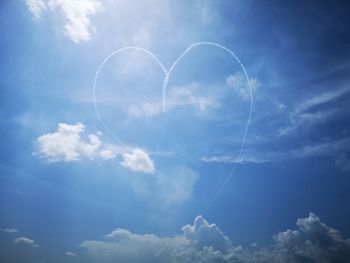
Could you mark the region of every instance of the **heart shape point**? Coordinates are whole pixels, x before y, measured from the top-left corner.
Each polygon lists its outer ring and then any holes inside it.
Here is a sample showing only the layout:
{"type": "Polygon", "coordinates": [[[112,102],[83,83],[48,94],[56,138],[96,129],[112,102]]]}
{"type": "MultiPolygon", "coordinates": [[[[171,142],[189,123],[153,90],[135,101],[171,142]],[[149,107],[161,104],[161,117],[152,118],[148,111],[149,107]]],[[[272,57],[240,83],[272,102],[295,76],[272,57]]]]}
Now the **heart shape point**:
{"type": "MultiPolygon", "coordinates": [[[[113,133],[111,129],[101,117],[96,99],[96,86],[99,75],[105,64],[113,57],[123,52],[134,50],[143,52],[152,58],[164,73],[164,77],[162,85],[162,113],[165,113],[167,109],[167,91],[169,80],[173,71],[181,60],[193,49],[200,46],[211,46],[223,50],[231,56],[239,65],[243,72],[249,88],[250,102],[249,114],[246,125],[244,130],[243,137],[236,160],[231,171],[227,176],[212,199],[208,204],[202,213],[206,212],[213,204],[217,199],[236,170],[237,169],[237,165],[241,160],[247,134],[250,123],[253,110],[253,94],[249,79],[248,74],[244,66],[234,52],[228,48],[220,44],[213,42],[197,42],[192,44],[184,51],[183,51],[168,69],[164,65],[152,52],[144,48],[135,46],[128,46],[116,50],[107,56],[99,66],[96,71],[93,86],[93,99],[96,117],[109,134],[114,139],[124,148],[127,153],[131,150],[126,145],[126,144],[113,133]]],[[[155,170],[161,175],[163,175],[161,171],[155,170]]],[[[166,177],[169,182],[173,184],[170,179],[166,177]]]]}

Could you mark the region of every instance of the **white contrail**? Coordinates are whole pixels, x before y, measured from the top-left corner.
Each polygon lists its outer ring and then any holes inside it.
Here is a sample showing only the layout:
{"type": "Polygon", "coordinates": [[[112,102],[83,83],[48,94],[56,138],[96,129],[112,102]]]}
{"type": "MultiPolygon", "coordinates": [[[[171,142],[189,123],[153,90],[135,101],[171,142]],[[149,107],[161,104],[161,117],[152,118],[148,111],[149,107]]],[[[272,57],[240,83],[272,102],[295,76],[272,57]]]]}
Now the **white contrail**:
{"type": "MultiPolygon", "coordinates": [[[[188,47],[175,61],[168,70],[166,68],[160,60],[153,53],[146,49],[140,47],[132,46],[124,47],[117,50],[113,52],[108,56],[104,60],[98,68],[95,74],[93,89],[93,98],[96,116],[101,123],[111,136],[124,148],[126,152],[130,152],[130,149],[116,136],[114,134],[106,123],[104,122],[99,113],[97,104],[96,99],[96,85],[98,76],[101,70],[107,61],[112,57],[124,51],[129,50],[137,50],[145,53],[151,56],[154,61],[160,66],[163,71],[165,75],[163,82],[162,89],[162,109],[164,113],[166,110],[166,93],[169,79],[173,70],[176,66],[183,58],[189,51],[196,47],[201,46],[211,46],[222,49],[230,54],[235,60],[239,64],[243,71],[249,88],[250,96],[250,110],[242,141],[239,152],[233,167],[231,171],[222,184],[212,199],[208,204],[204,210],[203,213],[207,211],[213,204],[217,199],[224,189],[227,183],[233,175],[237,168],[238,164],[241,160],[245,143],[248,130],[251,120],[253,109],[253,95],[251,86],[247,72],[244,66],[234,52],[226,47],[217,43],[211,42],[196,42],[188,47]]],[[[165,177],[171,184],[175,185],[172,181],[161,172],[159,170],[155,169],[156,174],[158,174],[162,177],[165,177]]]]}
{"type": "MultiPolygon", "coordinates": [[[[97,117],[100,122],[110,135],[114,139],[121,145],[125,152],[131,153],[130,147],[129,147],[123,143],[123,141],[116,136],[102,118],[99,112],[96,100],[96,86],[98,77],[100,72],[104,66],[106,62],[114,56],[124,51],[129,50],[135,50],[139,51],[144,52],[150,56],[161,68],[163,70],[164,74],[167,74],[167,70],[157,57],[151,52],[146,49],[140,47],[132,46],[127,46],[129,47],[124,47],[117,50],[113,52],[105,58],[98,68],[95,74],[94,82],[93,87],[93,99],[95,111],[97,117]]],[[[177,185],[173,182],[159,170],[155,168],[155,175],[159,175],[159,177],[163,180],[165,179],[173,185],[177,187],[177,185]]]]}

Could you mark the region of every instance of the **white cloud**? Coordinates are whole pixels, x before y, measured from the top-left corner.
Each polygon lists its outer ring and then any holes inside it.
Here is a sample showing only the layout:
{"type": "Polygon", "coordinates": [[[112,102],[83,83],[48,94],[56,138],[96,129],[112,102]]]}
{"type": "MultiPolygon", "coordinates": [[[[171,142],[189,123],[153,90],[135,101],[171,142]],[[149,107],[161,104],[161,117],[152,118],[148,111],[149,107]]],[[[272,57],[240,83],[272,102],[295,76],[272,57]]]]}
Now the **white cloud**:
{"type": "Polygon", "coordinates": [[[18,231],[18,229],[14,228],[4,228],[6,229],[2,228],[1,227],[0,231],[7,233],[17,233],[18,231]]]}
{"type": "Polygon", "coordinates": [[[33,247],[39,247],[39,245],[38,244],[34,242],[35,241],[26,237],[21,237],[14,239],[13,243],[14,242],[16,244],[21,244],[33,247]]]}
{"type": "Polygon", "coordinates": [[[34,19],[36,20],[40,19],[42,14],[47,8],[44,2],[45,1],[39,0],[25,0],[25,2],[29,10],[32,14],[34,19]]]}
{"type": "Polygon", "coordinates": [[[260,82],[255,78],[250,78],[249,81],[249,85],[248,85],[246,77],[240,72],[236,72],[236,73],[229,75],[226,79],[226,85],[229,87],[233,88],[233,89],[242,100],[249,101],[251,98],[251,90],[253,96],[255,95],[260,85],[260,82]]]}
{"type": "Polygon", "coordinates": [[[57,131],[40,136],[37,140],[39,145],[39,153],[41,157],[46,158],[49,162],[68,161],[75,161],[86,158],[91,160],[101,158],[106,160],[115,158],[128,150],[121,146],[105,143],[101,141],[100,136],[102,136],[101,132],[86,135],[87,139],[84,139],[85,131],[86,128],[84,124],[80,123],[73,125],[59,122],[57,131]]]}
{"type": "Polygon", "coordinates": [[[259,254],[267,262],[325,262],[348,262],[350,254],[350,240],[342,238],[338,230],[329,227],[325,224],[314,214],[312,213],[306,218],[301,218],[297,220],[298,230],[289,230],[282,232],[275,236],[275,243],[272,247],[272,249],[266,249],[259,254]]]}
{"type": "Polygon", "coordinates": [[[89,16],[94,15],[101,6],[101,2],[96,0],[77,0],[73,1],[69,0],[51,0],[47,3],[51,10],[55,10],[57,8],[61,9],[67,21],[64,32],[73,42],[78,43],[81,41],[89,41],[91,38],[91,33],[94,33],[96,30],[94,26],[91,22],[89,16]]]}
{"type": "MultiPolygon", "coordinates": [[[[182,86],[174,86],[167,91],[166,110],[171,110],[179,107],[190,106],[199,112],[203,112],[211,108],[215,108],[220,104],[217,98],[211,95],[207,95],[199,94],[201,90],[197,82],[193,82],[189,84],[182,86]]],[[[154,101],[152,102],[144,102],[137,104],[132,104],[128,107],[127,111],[129,115],[136,118],[139,117],[151,117],[160,114],[162,111],[162,101],[154,101]]]]}
{"type": "Polygon", "coordinates": [[[153,160],[150,157],[148,153],[143,150],[139,148],[135,148],[129,152],[126,152],[122,154],[122,159],[121,165],[132,170],[133,171],[149,173],[154,173],[155,169],[153,160]]]}
{"type": "Polygon", "coordinates": [[[105,159],[103,160],[113,159],[121,155],[122,158],[121,165],[133,171],[149,173],[154,173],[155,169],[154,162],[146,151],[139,148],[133,148],[129,146],[122,146],[110,144],[102,142],[99,136],[103,136],[101,132],[85,136],[89,139],[84,139],[85,125],[80,123],[73,125],[59,122],[57,131],[45,134],[37,138],[39,148],[38,152],[41,157],[44,158],[50,162],[71,161],[77,161],[83,159],[95,160],[96,159],[105,159]]]}
{"type": "Polygon", "coordinates": [[[214,224],[210,224],[201,216],[197,216],[193,225],[187,225],[182,228],[182,234],[169,237],[162,237],[152,234],[137,234],[125,229],[116,229],[101,240],[84,240],[80,246],[87,250],[93,262],[196,262],[249,263],[260,263],[264,262],[277,263],[285,262],[289,263],[312,262],[326,263],[331,262],[347,262],[350,255],[350,240],[342,238],[338,230],[329,227],[325,224],[314,214],[310,213],[309,217],[297,219],[298,230],[289,230],[273,235],[273,244],[260,248],[256,245],[245,249],[241,246],[234,246],[229,238],[214,224]]]}
{"type": "Polygon", "coordinates": [[[58,10],[62,12],[66,20],[66,23],[64,27],[64,33],[74,42],[78,44],[82,41],[89,41],[91,38],[91,34],[97,30],[90,20],[90,16],[95,14],[100,9],[102,5],[100,1],[96,0],[48,0],[47,5],[41,0],[26,0],[26,3],[30,11],[35,19],[40,19],[41,15],[45,10],[49,10],[53,12],[58,10]]]}
{"type": "Polygon", "coordinates": [[[44,134],[37,139],[39,146],[39,152],[42,157],[46,158],[49,162],[66,161],[73,161],[78,160],[82,158],[86,158],[91,159],[95,158],[102,143],[99,138],[97,134],[92,134],[88,135],[89,140],[86,143],[81,137],[81,133],[85,132],[85,126],[79,122],[75,125],[71,125],[64,123],[59,123],[57,131],[53,133],[44,134]]]}
{"type": "Polygon", "coordinates": [[[110,159],[114,159],[117,155],[118,154],[114,151],[110,149],[104,149],[106,150],[101,150],[100,155],[102,158],[107,160],[110,159]]]}
{"type": "Polygon", "coordinates": [[[143,102],[145,103],[137,104],[131,104],[128,108],[128,115],[136,118],[141,117],[151,117],[157,115],[162,112],[162,103],[160,102],[143,102]]]}
{"type": "Polygon", "coordinates": [[[197,93],[202,93],[198,83],[193,82],[188,85],[184,86],[175,86],[170,89],[167,95],[168,96],[167,103],[167,108],[173,108],[179,106],[184,106],[189,105],[200,111],[204,111],[210,108],[218,105],[218,103],[214,97],[209,95],[204,96],[197,93]]]}
{"type": "Polygon", "coordinates": [[[201,216],[197,216],[194,221],[194,225],[186,225],[182,228],[184,235],[187,239],[192,241],[193,245],[198,249],[205,247],[213,247],[214,250],[218,250],[221,252],[226,252],[232,247],[232,243],[229,238],[225,236],[219,228],[214,224],[210,224],[201,216]]]}
{"type": "Polygon", "coordinates": [[[125,229],[117,229],[105,236],[104,240],[86,240],[81,243],[81,247],[85,248],[94,259],[94,262],[187,262],[214,262],[213,259],[220,259],[223,255],[221,251],[213,248],[217,246],[224,249],[228,248],[233,250],[229,241],[215,225],[210,225],[200,216],[198,215],[193,226],[188,225],[183,228],[183,234],[171,237],[162,237],[152,234],[135,234],[125,229]],[[222,242],[228,242],[224,245],[222,242]]]}
{"type": "Polygon", "coordinates": [[[74,257],[78,255],[77,254],[73,252],[68,251],[64,253],[66,254],[65,255],[70,257],[74,257]]]}

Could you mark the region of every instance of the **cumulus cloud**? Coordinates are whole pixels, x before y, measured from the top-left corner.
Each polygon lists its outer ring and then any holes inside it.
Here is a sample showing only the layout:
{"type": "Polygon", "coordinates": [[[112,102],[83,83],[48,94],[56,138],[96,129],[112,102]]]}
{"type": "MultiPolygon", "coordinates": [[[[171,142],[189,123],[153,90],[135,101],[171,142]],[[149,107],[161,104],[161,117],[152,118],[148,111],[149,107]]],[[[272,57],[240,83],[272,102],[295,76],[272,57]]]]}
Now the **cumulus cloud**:
{"type": "Polygon", "coordinates": [[[66,254],[65,255],[70,257],[74,257],[78,255],[77,254],[73,252],[68,251],[64,253],[66,254]]]}
{"type": "Polygon", "coordinates": [[[17,233],[18,231],[18,229],[14,228],[1,228],[0,231],[7,233],[17,233]]]}
{"type": "Polygon", "coordinates": [[[288,230],[274,235],[272,244],[268,246],[259,248],[256,244],[248,249],[233,244],[229,238],[214,224],[210,224],[201,216],[196,217],[193,225],[187,225],[182,228],[182,233],[178,235],[169,237],[162,237],[152,234],[137,234],[125,229],[117,229],[108,234],[101,240],[86,240],[81,243],[81,247],[85,249],[94,262],[209,262],[216,262],[267,263],[287,263],[314,262],[326,263],[333,262],[350,262],[350,240],[342,238],[338,230],[329,227],[325,224],[314,214],[310,213],[309,217],[297,219],[298,230],[288,230]]]}
{"type": "Polygon", "coordinates": [[[46,10],[50,10],[51,12],[60,11],[63,15],[65,17],[66,23],[64,27],[64,33],[74,42],[78,44],[82,41],[89,41],[91,38],[91,34],[97,30],[90,20],[90,16],[95,14],[100,9],[102,5],[100,1],[96,0],[77,0],[73,1],[69,0],[48,0],[46,4],[43,0],[26,0],[27,7],[32,14],[35,19],[40,19],[42,14],[46,10]]]}
{"type": "Polygon", "coordinates": [[[122,159],[121,165],[132,170],[133,171],[149,173],[154,173],[155,169],[153,160],[150,157],[148,153],[143,150],[139,148],[135,148],[129,152],[126,152],[122,154],[122,159]]]}
{"type": "Polygon", "coordinates": [[[127,146],[121,146],[105,143],[101,141],[100,137],[103,133],[99,132],[85,136],[84,137],[86,126],[80,122],[74,125],[59,122],[57,131],[45,134],[37,138],[39,149],[39,155],[50,162],[69,161],[75,161],[83,159],[93,160],[98,158],[107,160],[109,159],[113,159],[120,155],[122,158],[121,165],[133,171],[149,173],[153,173],[155,170],[154,162],[146,151],[139,148],[134,148],[127,146]]]}
{"type": "Polygon", "coordinates": [[[39,245],[38,244],[34,242],[35,241],[26,237],[21,237],[14,239],[13,243],[14,242],[16,244],[21,244],[32,247],[39,247],[39,245]]]}
{"type": "Polygon", "coordinates": [[[80,123],[74,125],[70,125],[65,123],[59,123],[57,131],[52,133],[45,134],[41,136],[37,139],[39,146],[39,152],[42,157],[46,158],[49,162],[66,161],[74,161],[79,159],[84,158],[92,159],[96,157],[97,151],[101,147],[101,142],[97,134],[92,134],[88,135],[89,140],[85,142],[80,135],[85,131],[85,126],[80,123]]]}
{"type": "Polygon", "coordinates": [[[81,243],[81,247],[85,248],[89,254],[94,260],[94,262],[186,262],[214,262],[214,260],[220,260],[224,254],[210,246],[206,246],[211,242],[218,242],[218,247],[224,249],[230,245],[219,229],[215,225],[211,225],[200,216],[197,216],[193,226],[188,225],[183,228],[183,234],[171,237],[161,237],[151,234],[135,234],[125,229],[117,229],[105,236],[103,240],[86,240],[81,243]]]}
{"type": "Polygon", "coordinates": [[[298,230],[289,230],[280,233],[274,237],[275,243],[270,249],[263,249],[257,253],[261,258],[267,262],[318,262],[322,263],[335,262],[350,262],[350,240],[342,238],[338,230],[329,227],[325,224],[314,214],[312,213],[306,218],[301,218],[297,220],[298,230]]]}
{"type": "Polygon", "coordinates": [[[214,224],[210,224],[201,216],[197,216],[194,221],[194,225],[186,225],[182,228],[184,235],[187,239],[192,241],[193,245],[198,249],[205,247],[211,247],[215,250],[219,250],[221,252],[227,252],[232,246],[230,239],[224,235],[222,231],[214,224]]]}

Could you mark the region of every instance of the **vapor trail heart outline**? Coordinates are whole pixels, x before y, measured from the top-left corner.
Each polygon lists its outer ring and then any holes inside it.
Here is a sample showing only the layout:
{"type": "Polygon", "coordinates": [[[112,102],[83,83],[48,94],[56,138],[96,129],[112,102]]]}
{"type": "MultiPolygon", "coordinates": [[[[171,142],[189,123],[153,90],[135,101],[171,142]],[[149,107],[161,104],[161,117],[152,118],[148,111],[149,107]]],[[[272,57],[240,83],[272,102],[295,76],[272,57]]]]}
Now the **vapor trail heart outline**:
{"type": "MultiPolygon", "coordinates": [[[[245,143],[248,130],[251,120],[253,109],[253,94],[248,74],[244,66],[234,52],[228,48],[224,46],[214,42],[197,42],[190,45],[186,50],[181,53],[168,70],[166,68],[162,62],[158,58],[158,57],[148,50],[144,48],[135,46],[129,46],[118,49],[113,52],[107,56],[99,66],[95,74],[93,86],[93,99],[95,111],[97,118],[102,125],[113,138],[124,148],[126,152],[131,152],[128,148],[112,131],[109,127],[103,120],[98,110],[98,106],[96,100],[96,85],[99,74],[106,62],[114,56],[124,51],[129,50],[136,50],[144,52],[150,56],[160,67],[164,73],[164,78],[162,86],[162,112],[165,113],[166,109],[166,93],[170,76],[172,72],[176,66],[186,55],[190,51],[194,48],[200,46],[213,46],[223,50],[230,54],[240,66],[243,71],[249,88],[250,98],[250,108],[246,126],[245,127],[244,133],[240,149],[233,167],[231,171],[225,179],[216,193],[212,199],[203,211],[203,213],[207,211],[215,202],[224,189],[227,183],[231,178],[236,170],[238,164],[241,160],[245,143]]],[[[155,172],[159,173],[161,175],[171,183],[175,184],[161,172],[155,168],[155,172]]]]}

